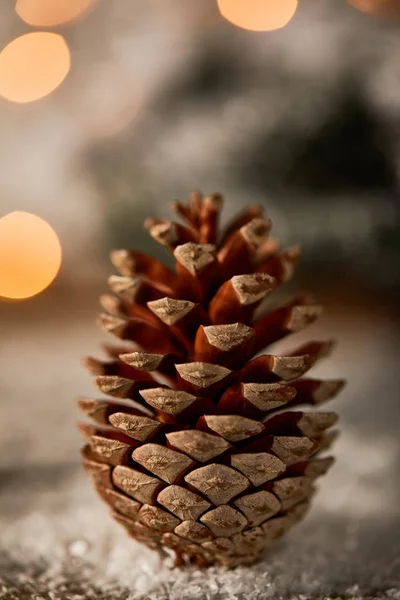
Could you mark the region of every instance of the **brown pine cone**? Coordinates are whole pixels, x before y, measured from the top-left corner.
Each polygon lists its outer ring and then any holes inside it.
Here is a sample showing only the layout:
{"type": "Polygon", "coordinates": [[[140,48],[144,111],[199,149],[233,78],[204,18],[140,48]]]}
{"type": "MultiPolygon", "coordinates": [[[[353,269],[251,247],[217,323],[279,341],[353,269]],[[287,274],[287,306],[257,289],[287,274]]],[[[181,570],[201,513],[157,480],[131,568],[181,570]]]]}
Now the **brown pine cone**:
{"type": "Polygon", "coordinates": [[[304,377],[307,371],[332,348],[331,342],[312,341],[281,356],[258,353],[290,333],[298,332],[317,319],[322,308],[301,298],[255,317],[256,310],[277,286],[291,279],[300,254],[297,248],[280,249],[277,241],[269,239],[270,221],[262,216],[262,208],[252,204],[219,236],[218,221],[223,198],[218,194],[204,197],[194,192],[187,203],[174,203],[174,208],[187,225],[161,220],[148,220],[145,225],[152,237],[174,254],[176,271],[140,251],[115,250],[110,257],[120,274],[108,278],[112,293],[100,297],[105,312],[99,317],[100,326],[124,342],[106,349],[110,360],[84,359],[100,391],[114,399],[79,399],[80,407],[96,424],[80,426],[87,443],[83,450],[83,462],[102,498],[110,505],[114,517],[133,538],[160,552],[168,548],[176,554],[177,564],[193,562],[200,566],[218,563],[229,567],[259,561],[265,549],[300,520],[306,512],[315,489],[314,481],[331,467],[333,457],[320,458],[319,454],[328,448],[335,435],[327,431],[337,420],[335,413],[298,410],[301,405],[316,405],[333,397],[343,386],[343,380],[324,381],[304,377]]]}

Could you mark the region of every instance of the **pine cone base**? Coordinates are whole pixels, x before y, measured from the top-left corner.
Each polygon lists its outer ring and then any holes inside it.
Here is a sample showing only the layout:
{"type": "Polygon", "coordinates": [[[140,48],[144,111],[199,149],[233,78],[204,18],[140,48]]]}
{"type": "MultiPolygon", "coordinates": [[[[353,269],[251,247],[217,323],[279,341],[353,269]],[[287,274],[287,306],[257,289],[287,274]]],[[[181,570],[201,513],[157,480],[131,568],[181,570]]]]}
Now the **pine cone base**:
{"type": "Polygon", "coordinates": [[[176,262],[176,272],[142,252],[123,250],[113,252],[110,259],[121,274],[109,277],[111,292],[99,298],[105,311],[98,319],[101,326],[120,340],[117,346],[106,346],[107,362],[87,357],[84,364],[94,376],[97,388],[112,399],[79,399],[79,406],[95,424],[81,424],[81,431],[87,443],[82,450],[83,463],[102,499],[110,506],[114,517],[134,539],[161,553],[173,551],[178,565],[193,563],[199,566],[219,564],[229,567],[251,564],[260,560],[265,550],[305,516],[314,493],[316,479],[325,473],[333,463],[333,457],[321,457],[336,435],[329,430],[337,419],[335,413],[296,409],[320,404],[336,395],[345,383],[341,380],[324,381],[303,376],[315,363],[330,352],[333,342],[312,341],[282,355],[260,353],[264,348],[316,321],[322,308],[301,296],[285,305],[262,312],[259,308],[278,285],[291,279],[299,256],[297,247],[280,251],[278,242],[269,238],[271,225],[257,205],[251,205],[219,236],[218,220],[222,204],[222,196],[193,194],[187,204],[175,203],[175,211],[186,221],[186,225],[160,220],[148,220],[145,225],[152,237],[172,253],[176,262]]]}

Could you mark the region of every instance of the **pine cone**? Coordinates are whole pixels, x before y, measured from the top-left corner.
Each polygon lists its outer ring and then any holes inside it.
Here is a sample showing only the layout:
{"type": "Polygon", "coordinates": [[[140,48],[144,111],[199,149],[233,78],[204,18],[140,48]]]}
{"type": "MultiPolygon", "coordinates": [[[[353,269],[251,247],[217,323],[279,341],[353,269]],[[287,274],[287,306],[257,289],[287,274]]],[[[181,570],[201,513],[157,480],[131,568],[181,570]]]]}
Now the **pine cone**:
{"type": "Polygon", "coordinates": [[[326,432],[337,420],[335,413],[297,410],[300,405],[316,405],[333,397],[345,383],[341,380],[324,381],[302,377],[311,367],[331,350],[332,342],[312,341],[282,355],[259,354],[265,347],[309,325],[320,315],[322,309],[301,296],[284,305],[254,317],[257,308],[278,286],[291,278],[300,253],[296,247],[280,251],[277,241],[268,238],[271,224],[258,205],[250,205],[219,237],[217,224],[223,200],[219,194],[204,197],[194,192],[188,204],[174,203],[174,209],[188,224],[184,225],[162,220],[148,220],[145,225],[152,237],[172,253],[176,262],[176,272],[142,252],[124,250],[112,251],[111,260],[120,273],[109,278],[111,293],[100,297],[105,312],[100,316],[100,326],[124,342],[106,349],[110,359],[104,362],[89,357],[84,360],[100,391],[116,400],[79,399],[80,407],[96,424],[80,426],[87,443],[83,450],[83,463],[102,498],[110,505],[114,517],[133,538],[160,552],[168,548],[175,553],[178,565],[189,561],[201,566],[217,563],[231,567],[258,561],[267,547],[299,521],[307,511],[315,489],[315,480],[329,469],[334,458],[319,458],[319,454],[330,446],[335,432],[326,432]]]}

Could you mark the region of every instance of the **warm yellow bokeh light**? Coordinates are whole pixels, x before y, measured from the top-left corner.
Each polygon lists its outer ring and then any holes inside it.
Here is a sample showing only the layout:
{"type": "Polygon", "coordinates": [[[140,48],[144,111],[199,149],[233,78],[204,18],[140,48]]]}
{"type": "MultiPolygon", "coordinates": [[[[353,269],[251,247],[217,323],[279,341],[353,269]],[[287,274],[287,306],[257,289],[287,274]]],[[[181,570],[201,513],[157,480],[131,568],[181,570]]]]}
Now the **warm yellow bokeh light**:
{"type": "Polygon", "coordinates": [[[272,31],[283,27],[291,20],[295,13],[298,5],[298,0],[217,0],[219,9],[223,17],[235,25],[248,30],[257,31],[272,31]]]}
{"type": "Polygon", "coordinates": [[[17,0],[15,9],[20,18],[30,25],[38,27],[49,27],[59,25],[74,20],[78,17],[83,16],[88,10],[94,6],[95,0],[17,0]]]}
{"type": "Polygon", "coordinates": [[[19,103],[25,103],[37,100],[47,95],[59,86],[69,72],[70,66],[70,54],[67,44],[62,36],[51,32],[33,32],[17,38],[5,47],[0,54],[0,95],[8,100],[19,103]]]}
{"type": "Polygon", "coordinates": [[[62,252],[59,240],[55,232],[47,222],[35,215],[24,212],[12,212],[0,219],[0,297],[16,299],[27,298],[37,294],[47,287],[55,279],[61,264],[62,252]]]}
{"type": "Polygon", "coordinates": [[[349,0],[349,3],[355,8],[363,12],[379,16],[394,17],[400,17],[400,0],[349,0]]]}

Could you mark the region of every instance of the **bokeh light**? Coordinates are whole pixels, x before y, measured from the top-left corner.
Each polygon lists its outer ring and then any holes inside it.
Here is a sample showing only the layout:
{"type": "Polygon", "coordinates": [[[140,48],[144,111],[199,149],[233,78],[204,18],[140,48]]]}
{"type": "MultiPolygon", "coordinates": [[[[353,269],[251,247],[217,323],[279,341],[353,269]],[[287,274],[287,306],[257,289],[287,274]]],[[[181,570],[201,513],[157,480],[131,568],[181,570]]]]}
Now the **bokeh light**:
{"type": "Polygon", "coordinates": [[[400,17],[400,0],[349,0],[350,5],[362,12],[378,16],[389,17],[400,17]]]}
{"type": "Polygon", "coordinates": [[[183,13],[187,26],[192,27],[207,27],[219,24],[222,20],[220,11],[215,0],[202,0],[200,3],[199,0],[185,0],[185,2],[180,1],[179,6],[183,13]]]}
{"type": "Polygon", "coordinates": [[[32,32],[17,38],[7,45],[0,54],[0,95],[8,100],[19,103],[25,103],[37,100],[47,95],[57,88],[65,78],[69,71],[71,62],[69,49],[62,35],[50,32],[32,32]]]}
{"type": "Polygon", "coordinates": [[[88,10],[94,6],[96,0],[17,0],[15,10],[21,19],[30,25],[38,27],[49,27],[58,25],[75,20],[88,12],[88,10]]]}
{"type": "MultiPolygon", "coordinates": [[[[110,137],[118,135],[128,128],[132,123],[139,109],[139,102],[120,108],[104,116],[100,119],[96,119],[96,121],[92,127],[93,135],[100,138],[105,137],[110,137]]],[[[90,122],[90,119],[86,119],[86,123],[90,122]]]]}
{"type": "Polygon", "coordinates": [[[298,5],[298,0],[217,0],[219,9],[223,17],[235,25],[242,28],[253,31],[272,31],[283,27],[291,20],[295,13],[298,5]]]}
{"type": "Polygon", "coordinates": [[[27,298],[37,294],[46,288],[55,278],[61,265],[62,253],[60,242],[56,234],[50,225],[38,216],[28,213],[19,211],[10,213],[0,219],[0,297],[16,299],[27,298]]]}

